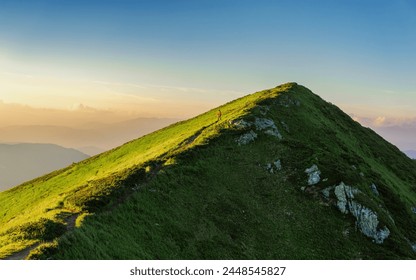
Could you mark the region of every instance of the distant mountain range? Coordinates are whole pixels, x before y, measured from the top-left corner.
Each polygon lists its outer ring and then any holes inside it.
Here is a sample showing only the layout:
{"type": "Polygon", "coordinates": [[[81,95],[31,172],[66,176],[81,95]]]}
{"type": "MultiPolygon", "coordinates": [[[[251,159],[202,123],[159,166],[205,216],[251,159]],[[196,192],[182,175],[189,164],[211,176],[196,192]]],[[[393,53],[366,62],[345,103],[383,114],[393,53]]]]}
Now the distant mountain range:
{"type": "Polygon", "coordinates": [[[53,144],[28,144],[0,144],[0,191],[4,190],[45,174],[67,166],[75,162],[78,162],[89,157],[89,156],[77,150],[64,148],[53,144]]]}
{"type": "Polygon", "coordinates": [[[0,142],[7,143],[19,143],[23,142],[34,143],[52,143],[66,147],[71,147],[91,156],[118,146],[126,142],[144,135],[178,121],[178,119],[168,118],[138,118],[131,120],[109,124],[101,123],[89,123],[85,124],[81,127],[73,127],[42,125],[20,125],[4,127],[0,128],[0,142]]]}

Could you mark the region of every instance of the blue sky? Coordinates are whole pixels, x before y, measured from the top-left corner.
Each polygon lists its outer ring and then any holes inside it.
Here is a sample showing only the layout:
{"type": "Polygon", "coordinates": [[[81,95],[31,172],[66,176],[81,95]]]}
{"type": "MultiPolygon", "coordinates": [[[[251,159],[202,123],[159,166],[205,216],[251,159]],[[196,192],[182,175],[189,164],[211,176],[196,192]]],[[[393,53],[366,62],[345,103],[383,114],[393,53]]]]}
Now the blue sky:
{"type": "MultiPolygon", "coordinates": [[[[62,0],[36,1],[0,1],[0,99],[9,102],[25,103],[33,106],[60,107],[81,103],[90,106],[104,106],[130,104],[135,97],[138,105],[147,106],[150,99],[156,111],[158,102],[168,102],[179,111],[180,105],[207,104],[206,107],[217,105],[242,95],[290,81],[295,81],[308,87],[325,99],[338,105],[348,112],[361,115],[409,118],[416,117],[413,107],[416,102],[416,1],[279,1],[255,0],[145,1],[122,0],[116,1],[66,1],[62,0]]],[[[197,110],[207,109],[201,105],[197,110]]]]}

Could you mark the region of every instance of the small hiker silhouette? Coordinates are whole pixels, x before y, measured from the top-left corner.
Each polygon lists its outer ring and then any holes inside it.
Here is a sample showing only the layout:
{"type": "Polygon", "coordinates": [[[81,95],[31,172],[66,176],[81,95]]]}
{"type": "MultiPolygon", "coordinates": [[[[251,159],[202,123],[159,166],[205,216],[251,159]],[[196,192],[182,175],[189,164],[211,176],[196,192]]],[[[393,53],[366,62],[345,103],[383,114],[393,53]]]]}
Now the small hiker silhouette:
{"type": "Polygon", "coordinates": [[[217,114],[218,120],[217,118],[217,122],[221,120],[222,114],[221,110],[218,110],[217,114]]]}

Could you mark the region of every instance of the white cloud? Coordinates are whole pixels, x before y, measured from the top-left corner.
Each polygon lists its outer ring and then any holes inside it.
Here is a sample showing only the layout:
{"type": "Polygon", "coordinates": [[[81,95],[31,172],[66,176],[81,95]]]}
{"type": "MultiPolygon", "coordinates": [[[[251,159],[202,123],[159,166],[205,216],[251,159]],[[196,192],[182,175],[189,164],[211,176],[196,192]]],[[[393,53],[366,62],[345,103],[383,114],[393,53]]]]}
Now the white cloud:
{"type": "Polygon", "coordinates": [[[98,111],[97,109],[89,106],[87,106],[81,103],[75,103],[69,106],[68,105],[68,110],[71,111],[79,111],[90,112],[94,112],[98,111]]]}
{"type": "Polygon", "coordinates": [[[382,116],[378,116],[380,117],[375,118],[373,122],[374,125],[377,126],[382,126],[384,125],[386,121],[386,117],[382,116]]]}
{"type": "Polygon", "coordinates": [[[356,115],[352,115],[352,118],[357,121],[365,127],[369,127],[376,131],[380,135],[388,141],[400,148],[402,150],[416,150],[416,117],[412,118],[398,118],[381,116],[375,117],[361,117],[356,115]]]}
{"type": "Polygon", "coordinates": [[[416,126],[416,117],[407,117],[409,118],[401,117],[390,117],[384,116],[370,117],[366,117],[360,116],[353,114],[349,115],[356,121],[360,123],[364,126],[375,127],[381,127],[402,126],[416,126]]]}

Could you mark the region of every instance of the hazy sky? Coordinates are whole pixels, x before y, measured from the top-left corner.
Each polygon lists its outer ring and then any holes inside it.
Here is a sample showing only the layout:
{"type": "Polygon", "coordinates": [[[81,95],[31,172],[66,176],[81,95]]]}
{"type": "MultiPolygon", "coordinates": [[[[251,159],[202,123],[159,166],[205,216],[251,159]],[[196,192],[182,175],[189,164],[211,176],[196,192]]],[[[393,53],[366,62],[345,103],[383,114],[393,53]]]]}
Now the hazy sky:
{"type": "Polygon", "coordinates": [[[189,116],[251,92],[272,87],[287,81],[297,81],[348,112],[363,116],[407,118],[416,117],[416,9],[416,1],[349,1],[207,0],[147,0],[87,1],[67,0],[0,1],[0,99],[5,103],[18,103],[32,106],[75,110],[92,107],[102,110],[121,110],[144,115],[189,116]]]}

